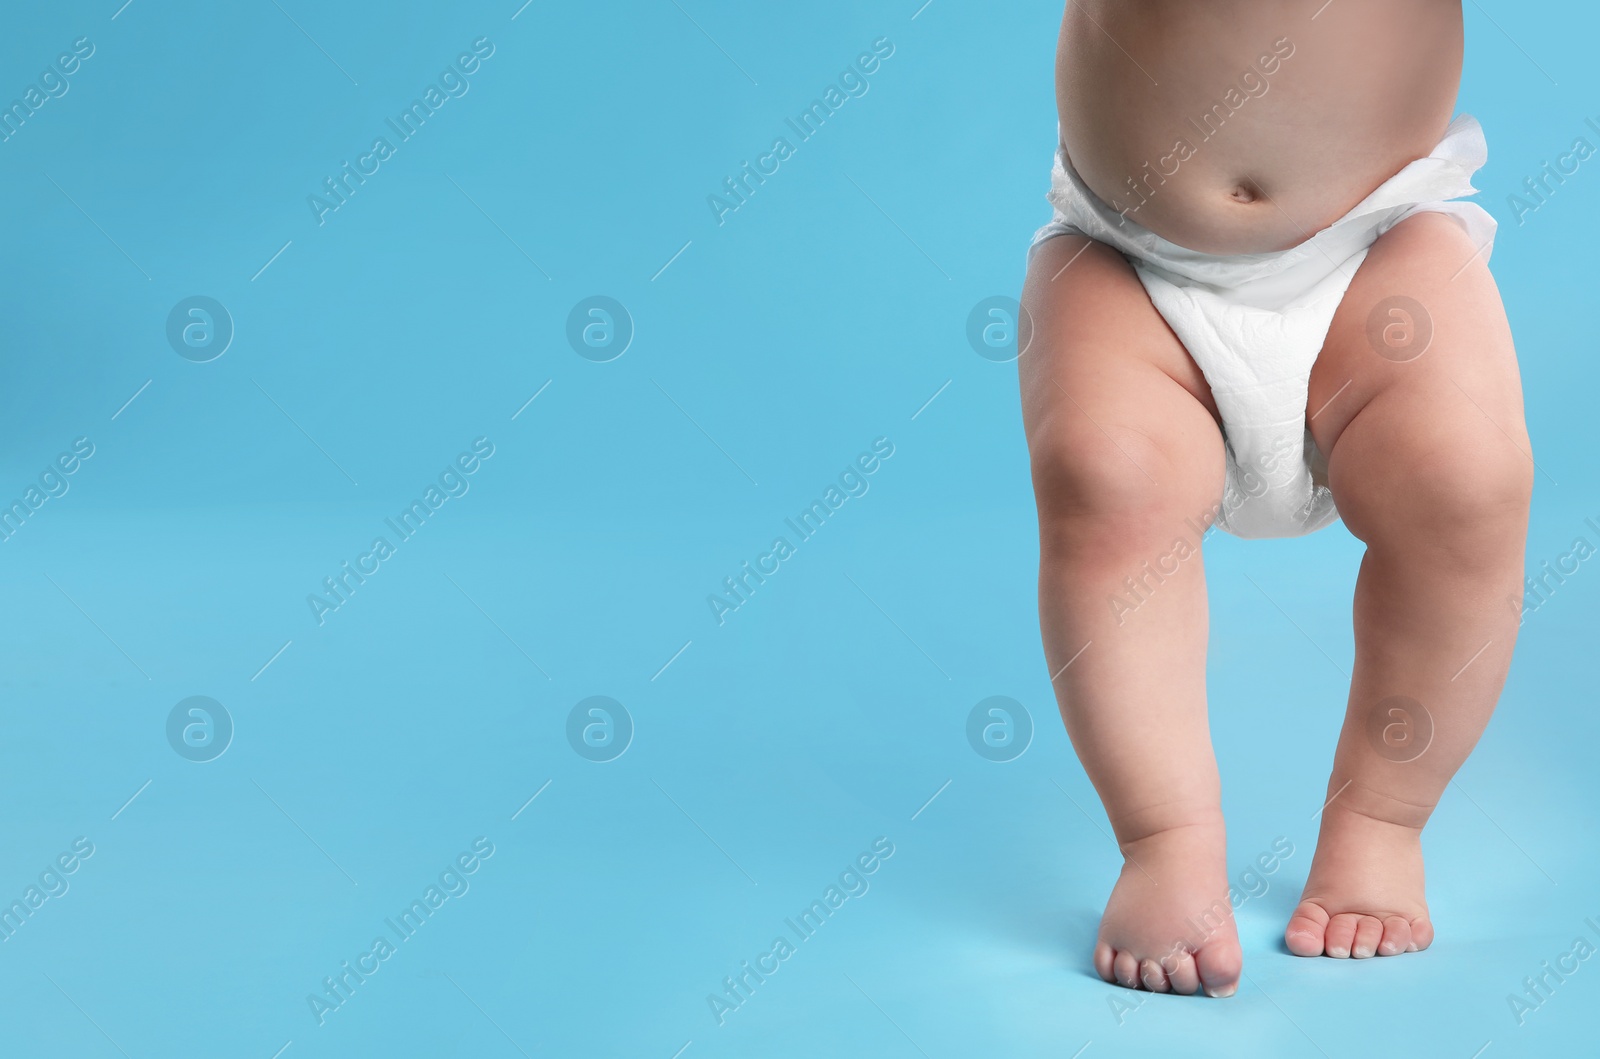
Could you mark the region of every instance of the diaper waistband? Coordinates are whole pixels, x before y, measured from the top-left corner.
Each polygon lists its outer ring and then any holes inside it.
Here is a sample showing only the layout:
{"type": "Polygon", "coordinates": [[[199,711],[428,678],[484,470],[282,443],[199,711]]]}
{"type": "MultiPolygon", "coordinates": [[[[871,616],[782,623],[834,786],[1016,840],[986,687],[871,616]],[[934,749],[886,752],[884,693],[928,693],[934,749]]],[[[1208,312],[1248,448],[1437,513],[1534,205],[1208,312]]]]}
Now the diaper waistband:
{"type": "MultiPolygon", "coordinates": [[[[1070,228],[1115,247],[1177,283],[1200,284],[1239,293],[1258,283],[1288,272],[1305,273],[1287,288],[1303,288],[1316,280],[1312,273],[1329,273],[1371,245],[1375,239],[1422,204],[1436,205],[1477,192],[1470,178],[1487,160],[1487,144],[1480,124],[1471,115],[1456,116],[1429,155],[1410,162],[1339,219],[1296,246],[1281,251],[1236,255],[1207,254],[1174,243],[1134,222],[1095,196],[1066,158],[1058,140],[1048,198],[1057,213],[1052,226],[1070,228]]],[[[1461,203],[1463,209],[1445,211],[1455,214],[1486,253],[1496,228],[1492,217],[1473,204],[1461,203]]],[[[1270,282],[1265,287],[1285,289],[1280,282],[1270,282]]]]}

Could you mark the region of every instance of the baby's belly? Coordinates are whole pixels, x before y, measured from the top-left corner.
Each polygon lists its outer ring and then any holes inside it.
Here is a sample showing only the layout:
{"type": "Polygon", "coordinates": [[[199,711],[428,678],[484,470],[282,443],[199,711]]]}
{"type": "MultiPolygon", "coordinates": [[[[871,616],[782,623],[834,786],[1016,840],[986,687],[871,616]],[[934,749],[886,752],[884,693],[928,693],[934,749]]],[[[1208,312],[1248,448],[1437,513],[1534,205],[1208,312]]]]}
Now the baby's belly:
{"type": "Polygon", "coordinates": [[[1291,247],[1336,220],[1407,163],[1428,154],[1449,125],[1463,61],[1460,0],[1333,0],[1313,19],[1317,0],[1070,0],[1058,52],[1057,79],[1062,141],[1071,162],[1092,192],[1137,223],[1182,246],[1217,254],[1261,252],[1291,247]]]}

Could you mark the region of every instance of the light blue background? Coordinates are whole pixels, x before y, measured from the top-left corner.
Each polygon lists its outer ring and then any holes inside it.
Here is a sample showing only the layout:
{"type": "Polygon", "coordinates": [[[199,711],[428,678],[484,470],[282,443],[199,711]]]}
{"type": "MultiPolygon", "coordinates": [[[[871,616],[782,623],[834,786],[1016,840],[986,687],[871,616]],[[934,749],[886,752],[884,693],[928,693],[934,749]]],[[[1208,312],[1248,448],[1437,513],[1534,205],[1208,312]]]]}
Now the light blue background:
{"type": "MultiPolygon", "coordinates": [[[[1120,857],[1055,715],[1035,621],[1036,538],[1013,366],[979,358],[964,337],[973,304],[1020,288],[1025,241],[1046,218],[1058,5],[728,3],[360,5],[74,0],[3,18],[0,101],[19,95],[69,42],[87,35],[95,54],[0,150],[7,209],[0,495],[17,498],[58,453],[87,434],[96,452],[0,549],[5,665],[0,901],[16,900],[78,835],[96,852],[0,949],[0,1053],[23,1056],[623,1056],[1528,1055],[1593,1051],[1600,966],[1589,962],[1520,1027],[1505,1000],[1597,920],[1595,627],[1600,572],[1586,564],[1527,623],[1500,711],[1425,839],[1438,941],[1425,955],[1359,962],[1295,961],[1277,940],[1305,875],[1350,663],[1349,598],[1360,548],[1342,527],[1294,541],[1212,543],[1212,704],[1236,874],[1281,835],[1297,850],[1239,915],[1249,977],[1230,1003],[1159,997],[1119,1020],[1086,955],[1120,857]],[[496,447],[469,484],[320,627],[305,600],[480,435],[496,447]],[[879,36],[895,47],[869,83],[720,227],[705,200],[879,36]],[[705,1001],[881,835],[895,847],[869,884],[719,1027],[705,1001]],[[496,48],[469,83],[320,227],[305,202],[478,37],[496,48]],[[880,435],[895,455],[721,627],[705,601],[880,435]],[[321,1026],[306,1001],[481,835],[496,853],[321,1026]],[[626,304],[637,333],[619,360],[593,364],[566,343],[568,311],[595,293],[626,304]],[[220,299],[237,330],[220,359],[191,364],[166,343],[167,313],[191,294],[220,299]],[[968,746],[966,715],[991,694],[1019,699],[1037,728],[1025,755],[997,765],[968,746]],[[167,744],[167,713],[192,694],[223,702],[237,729],[225,755],[194,764],[167,744]],[[595,764],[568,745],[567,713],[592,694],[619,699],[637,727],[625,755],[595,764]]],[[[1517,334],[1539,467],[1530,566],[1600,539],[1593,436],[1597,159],[1519,227],[1505,199],[1600,117],[1591,5],[1470,3],[1463,108],[1482,119],[1492,146],[1481,199],[1503,224],[1493,263],[1517,334]]]]}

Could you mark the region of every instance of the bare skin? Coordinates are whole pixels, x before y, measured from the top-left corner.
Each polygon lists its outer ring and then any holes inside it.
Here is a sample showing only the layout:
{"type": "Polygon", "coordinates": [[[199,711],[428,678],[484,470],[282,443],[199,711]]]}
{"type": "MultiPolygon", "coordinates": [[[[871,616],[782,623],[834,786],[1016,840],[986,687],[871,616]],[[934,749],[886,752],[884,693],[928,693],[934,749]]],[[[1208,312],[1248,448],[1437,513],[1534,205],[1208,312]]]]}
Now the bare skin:
{"type": "Polygon", "coordinates": [[[1092,192],[1142,225],[1185,247],[1222,255],[1288,248],[1340,217],[1383,181],[1436,145],[1449,121],[1460,79],[1463,42],[1460,0],[1332,0],[1166,0],[1073,0],[1067,5],[1057,57],[1058,108],[1066,153],[1092,192]],[[1185,161],[1173,151],[1180,140],[1194,151],[1185,161]],[[1220,104],[1224,121],[1209,109],[1220,104]]]}
{"type": "MultiPolygon", "coordinates": [[[[1464,232],[1446,216],[1422,213],[1380,237],[1351,283],[1311,375],[1307,417],[1346,527],[1367,545],[1353,600],[1357,648],[1346,720],[1333,761],[1316,856],[1284,941],[1294,955],[1362,958],[1421,950],[1434,938],[1424,891],[1420,830],[1490,718],[1512,656],[1533,470],[1512,337],[1492,277],[1464,232]],[[1420,301],[1434,328],[1426,353],[1404,363],[1378,354],[1367,338],[1367,320],[1378,302],[1400,293],[1420,301]]],[[[1235,991],[1243,963],[1229,908],[1220,784],[1210,743],[1205,692],[1206,589],[1198,536],[1222,497],[1225,450],[1206,381],[1119,253],[1079,236],[1058,236],[1037,248],[1022,297],[1036,332],[1018,367],[1040,520],[1040,614],[1046,653],[1066,728],[1107,813],[1126,860],[1103,917],[1092,961],[1101,978],[1130,987],[1227,997],[1235,991]],[[1192,547],[1135,613],[1114,614],[1107,599],[1180,540],[1192,547]]],[[[1253,97],[1130,217],[1180,244],[1221,254],[1289,247],[1337,218],[1411,159],[1428,153],[1447,123],[1460,67],[1460,4],[1438,0],[1336,0],[1310,22],[1320,3],[1073,0],[1068,9],[1061,50],[1062,138],[1085,183],[1110,202],[1125,170],[1167,147],[1173,114],[1186,115],[1220,71],[1223,85],[1284,36],[1296,45],[1261,95],[1253,97]]]]}

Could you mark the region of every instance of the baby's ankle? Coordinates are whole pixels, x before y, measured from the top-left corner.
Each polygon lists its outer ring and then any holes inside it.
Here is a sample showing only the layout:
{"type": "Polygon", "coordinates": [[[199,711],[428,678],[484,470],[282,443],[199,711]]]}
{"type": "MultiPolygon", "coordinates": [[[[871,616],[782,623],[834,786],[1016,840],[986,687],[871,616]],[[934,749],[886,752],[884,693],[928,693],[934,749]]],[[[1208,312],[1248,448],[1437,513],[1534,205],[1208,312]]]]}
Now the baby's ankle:
{"type": "Polygon", "coordinates": [[[1412,837],[1419,835],[1432,813],[1435,804],[1416,801],[1352,781],[1332,799],[1324,810],[1323,830],[1346,827],[1391,833],[1401,837],[1412,837]]]}
{"type": "Polygon", "coordinates": [[[1113,823],[1119,844],[1125,855],[1142,848],[1200,843],[1214,843],[1225,834],[1225,826],[1220,806],[1202,806],[1190,807],[1162,806],[1159,811],[1152,810],[1113,823]]]}

